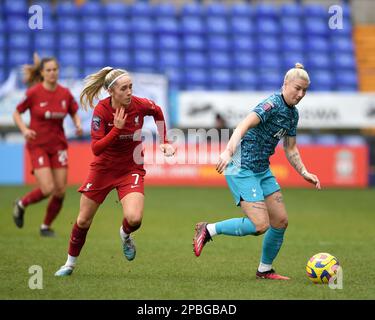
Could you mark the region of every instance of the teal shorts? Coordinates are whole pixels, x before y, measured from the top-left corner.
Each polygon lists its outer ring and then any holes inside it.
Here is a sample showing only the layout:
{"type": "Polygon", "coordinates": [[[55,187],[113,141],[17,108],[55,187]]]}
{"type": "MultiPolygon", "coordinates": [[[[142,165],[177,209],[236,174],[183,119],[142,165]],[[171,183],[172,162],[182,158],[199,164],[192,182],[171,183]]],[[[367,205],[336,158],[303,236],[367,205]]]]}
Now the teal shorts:
{"type": "Polygon", "coordinates": [[[265,198],[275,192],[280,190],[280,187],[274,176],[269,168],[264,171],[259,173],[255,173],[250,170],[241,168],[236,168],[231,162],[225,170],[225,174],[226,180],[233,196],[236,204],[238,206],[242,200],[249,202],[253,202],[264,201],[265,198]]]}

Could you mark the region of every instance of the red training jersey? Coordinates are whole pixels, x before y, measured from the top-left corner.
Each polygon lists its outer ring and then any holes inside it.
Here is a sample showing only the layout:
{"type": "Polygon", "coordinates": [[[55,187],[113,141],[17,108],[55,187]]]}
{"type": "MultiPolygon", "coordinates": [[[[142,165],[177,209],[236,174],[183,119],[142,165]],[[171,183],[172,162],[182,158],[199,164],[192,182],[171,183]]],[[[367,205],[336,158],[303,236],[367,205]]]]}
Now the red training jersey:
{"type": "Polygon", "coordinates": [[[78,106],[70,91],[66,88],[60,85],[53,91],[48,90],[43,87],[42,83],[38,83],[27,90],[24,100],[18,104],[17,109],[21,114],[28,109],[30,110],[30,123],[29,128],[36,132],[36,139],[27,141],[28,147],[37,146],[49,149],[62,146],[67,148],[67,143],[63,127],[63,121],[68,113],[72,116],[77,112],[78,106]]]}
{"type": "Polygon", "coordinates": [[[127,115],[126,121],[123,129],[116,128],[113,123],[115,110],[111,104],[111,97],[101,100],[95,108],[93,114],[91,128],[92,146],[92,150],[95,156],[94,161],[90,164],[94,169],[114,170],[124,173],[136,169],[143,171],[143,156],[141,136],[141,131],[144,121],[144,116],[152,116],[157,124],[158,130],[161,137],[162,143],[166,143],[166,131],[165,122],[162,109],[149,99],[132,96],[131,102],[126,111],[127,115]]]}

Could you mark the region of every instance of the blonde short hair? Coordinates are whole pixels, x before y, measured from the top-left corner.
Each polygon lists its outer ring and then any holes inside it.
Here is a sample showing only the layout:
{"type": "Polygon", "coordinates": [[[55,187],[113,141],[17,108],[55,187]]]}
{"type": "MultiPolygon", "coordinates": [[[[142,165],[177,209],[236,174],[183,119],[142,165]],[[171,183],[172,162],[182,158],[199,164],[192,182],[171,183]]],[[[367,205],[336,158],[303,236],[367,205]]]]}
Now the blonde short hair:
{"type": "Polygon", "coordinates": [[[302,79],[308,82],[309,85],[310,83],[310,79],[308,74],[301,63],[296,63],[294,68],[289,69],[285,75],[284,79],[284,83],[287,81],[297,79],[302,79]]]}

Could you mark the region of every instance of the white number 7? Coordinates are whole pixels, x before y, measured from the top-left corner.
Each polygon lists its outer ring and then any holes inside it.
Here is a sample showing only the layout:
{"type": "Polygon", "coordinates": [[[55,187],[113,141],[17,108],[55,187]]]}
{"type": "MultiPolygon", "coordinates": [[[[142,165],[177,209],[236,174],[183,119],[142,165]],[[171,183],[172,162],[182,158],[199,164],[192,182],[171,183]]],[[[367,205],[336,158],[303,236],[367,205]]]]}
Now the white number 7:
{"type": "Polygon", "coordinates": [[[136,177],[135,180],[134,185],[137,185],[138,183],[139,178],[139,174],[133,174],[131,175],[136,177]]]}

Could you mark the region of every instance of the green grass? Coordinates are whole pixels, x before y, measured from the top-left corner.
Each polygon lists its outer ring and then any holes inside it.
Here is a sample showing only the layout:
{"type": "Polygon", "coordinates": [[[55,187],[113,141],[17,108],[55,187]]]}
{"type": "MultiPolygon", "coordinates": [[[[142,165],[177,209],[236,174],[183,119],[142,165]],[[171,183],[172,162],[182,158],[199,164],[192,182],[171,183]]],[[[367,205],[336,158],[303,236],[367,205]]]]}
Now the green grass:
{"type": "Polygon", "coordinates": [[[128,263],[123,257],[118,232],[122,219],[121,209],[115,193],[111,193],[97,213],[73,276],[66,278],[57,278],[52,274],[65,262],[70,232],[78,212],[80,194],[73,188],[68,189],[64,207],[54,225],[58,237],[51,239],[41,238],[37,232],[44,215],[46,201],[29,207],[25,216],[25,225],[23,229],[16,229],[11,217],[13,199],[29,190],[29,187],[0,187],[0,250],[1,254],[0,275],[0,299],[235,299],[239,300],[264,299],[375,299],[374,241],[375,219],[375,190],[324,190],[319,192],[314,190],[287,189],[283,192],[289,215],[289,226],[282,249],[274,265],[279,272],[293,278],[288,282],[255,280],[255,271],[259,261],[262,237],[217,237],[205,247],[201,257],[197,258],[193,255],[191,243],[194,225],[198,221],[217,221],[241,215],[239,209],[234,206],[229,190],[225,188],[199,188],[146,187],[145,213],[142,228],[135,233],[137,256],[134,261],[128,263]],[[332,290],[328,286],[311,284],[305,273],[305,265],[309,257],[318,252],[329,252],[338,258],[344,270],[343,289],[332,290]],[[33,265],[40,265],[43,269],[43,290],[31,290],[28,286],[30,275],[27,270],[33,265]]]}

